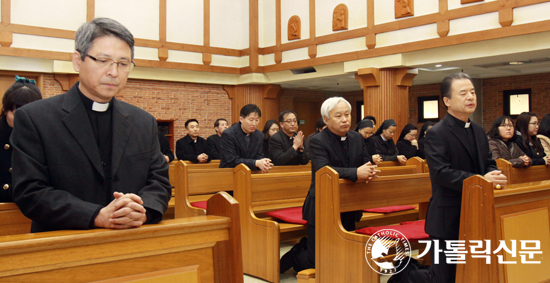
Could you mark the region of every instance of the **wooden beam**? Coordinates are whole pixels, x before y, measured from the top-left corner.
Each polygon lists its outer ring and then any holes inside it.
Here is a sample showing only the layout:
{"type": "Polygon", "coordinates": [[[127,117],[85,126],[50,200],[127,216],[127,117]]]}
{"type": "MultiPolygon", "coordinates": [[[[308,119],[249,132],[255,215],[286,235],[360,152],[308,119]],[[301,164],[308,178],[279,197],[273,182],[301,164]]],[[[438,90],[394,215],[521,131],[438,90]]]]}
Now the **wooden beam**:
{"type": "Polygon", "coordinates": [[[372,33],[370,33],[365,36],[366,41],[366,45],[368,49],[372,49],[375,48],[376,44],[376,34],[372,33]]]}
{"type": "Polygon", "coordinates": [[[282,21],[281,16],[281,0],[276,0],[276,7],[275,11],[276,15],[276,46],[280,46],[282,41],[282,37],[281,24],[282,21]]]}
{"type": "Polygon", "coordinates": [[[95,0],[87,0],[86,20],[88,22],[92,21],[95,17],[95,0]]]}
{"type": "Polygon", "coordinates": [[[507,9],[503,9],[499,10],[499,22],[502,27],[504,27],[511,26],[511,25],[513,21],[513,9],[511,8],[505,8],[507,9]]]}
{"type": "Polygon", "coordinates": [[[310,0],[309,3],[309,29],[310,33],[309,36],[310,40],[308,41],[313,41],[316,37],[316,26],[315,28],[316,21],[315,4],[315,0],[310,0]]]}
{"type": "Polygon", "coordinates": [[[317,45],[310,45],[308,48],[308,54],[310,58],[316,58],[317,54],[317,45]]]}
{"type": "Polygon", "coordinates": [[[439,0],[439,12],[442,16],[443,15],[447,12],[448,8],[448,0],[439,0]]]}
{"type": "Polygon", "coordinates": [[[204,22],[203,27],[204,25],[203,36],[203,43],[205,47],[209,47],[210,45],[210,0],[204,0],[204,22]]]}
{"type": "Polygon", "coordinates": [[[375,7],[374,6],[374,0],[367,0],[367,27],[368,29],[372,29],[374,26],[375,25],[374,12],[375,7]]]}
{"type": "Polygon", "coordinates": [[[258,20],[258,0],[249,0],[249,46],[250,50],[249,61],[249,65],[252,71],[256,73],[259,66],[259,55],[258,51],[259,47],[258,20]]]}
{"type": "Polygon", "coordinates": [[[445,20],[437,23],[437,32],[440,37],[444,37],[448,35],[450,28],[449,24],[449,20],[445,20]]]}

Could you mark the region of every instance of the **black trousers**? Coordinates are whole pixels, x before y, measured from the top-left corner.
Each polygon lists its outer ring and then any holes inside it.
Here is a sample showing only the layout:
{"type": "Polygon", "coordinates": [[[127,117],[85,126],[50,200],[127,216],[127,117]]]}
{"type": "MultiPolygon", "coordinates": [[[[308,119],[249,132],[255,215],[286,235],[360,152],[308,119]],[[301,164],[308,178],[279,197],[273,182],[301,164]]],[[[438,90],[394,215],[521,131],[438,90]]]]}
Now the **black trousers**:
{"type": "Polygon", "coordinates": [[[444,239],[437,238],[430,236],[430,240],[432,240],[432,245],[430,250],[430,254],[432,258],[432,264],[429,269],[418,269],[410,271],[409,276],[410,281],[414,283],[454,283],[456,278],[456,264],[448,264],[446,254],[444,253],[446,246],[444,239]],[[439,249],[443,251],[437,252],[439,260],[438,264],[434,263],[436,256],[436,252],[434,248],[434,240],[439,241],[439,249]]]}
{"type": "MultiPolygon", "coordinates": [[[[315,268],[315,226],[307,224],[307,249],[297,253],[293,260],[293,268],[299,272],[299,271],[311,268],[315,268]]],[[[343,227],[348,231],[355,231],[355,212],[347,212],[341,214],[341,219],[343,227]]]]}

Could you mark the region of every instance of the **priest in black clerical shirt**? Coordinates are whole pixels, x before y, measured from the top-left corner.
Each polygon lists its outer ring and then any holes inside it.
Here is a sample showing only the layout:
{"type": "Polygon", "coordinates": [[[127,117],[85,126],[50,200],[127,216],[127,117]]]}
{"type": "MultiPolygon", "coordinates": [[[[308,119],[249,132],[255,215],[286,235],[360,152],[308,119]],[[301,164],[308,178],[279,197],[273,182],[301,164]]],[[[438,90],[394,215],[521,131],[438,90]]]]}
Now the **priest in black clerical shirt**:
{"type": "Polygon", "coordinates": [[[205,139],[199,136],[199,122],[195,119],[188,119],[185,123],[185,127],[187,130],[187,135],[176,142],[176,155],[179,160],[187,160],[198,163],[203,163],[210,162],[209,150],[208,145],[205,139]]]}
{"type": "Polygon", "coordinates": [[[125,85],[129,74],[133,67],[133,36],[125,27],[112,19],[98,18],[79,27],[76,33],[75,44],[76,50],[72,55],[73,66],[79,74],[79,81],[66,93],[31,103],[17,109],[15,113],[15,127],[12,134],[13,150],[13,198],[23,214],[32,220],[31,232],[40,232],[53,230],[102,228],[125,229],[138,227],[147,223],[156,223],[161,220],[171,197],[171,188],[168,178],[168,164],[161,153],[158,140],[156,119],[145,111],[115,98],[125,85]]]}
{"type": "Polygon", "coordinates": [[[304,148],[304,135],[302,131],[298,131],[298,122],[296,114],[292,111],[286,110],[280,113],[279,118],[280,126],[282,130],[274,134],[269,140],[269,156],[273,159],[273,164],[277,166],[284,165],[306,165],[309,161],[309,157],[304,148]]]}
{"type": "Polygon", "coordinates": [[[221,136],[224,130],[228,128],[228,124],[227,120],[223,118],[220,118],[216,120],[214,124],[214,128],[216,132],[216,134],[212,135],[207,138],[207,142],[210,154],[211,159],[220,159],[221,157],[221,136]]]}

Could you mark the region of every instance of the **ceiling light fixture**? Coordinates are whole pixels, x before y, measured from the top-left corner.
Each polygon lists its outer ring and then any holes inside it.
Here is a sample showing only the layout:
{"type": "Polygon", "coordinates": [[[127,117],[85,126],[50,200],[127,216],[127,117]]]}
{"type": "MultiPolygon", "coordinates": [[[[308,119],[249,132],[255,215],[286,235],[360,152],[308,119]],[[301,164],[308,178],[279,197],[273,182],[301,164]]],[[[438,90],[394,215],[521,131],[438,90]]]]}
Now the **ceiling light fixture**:
{"type": "Polygon", "coordinates": [[[435,65],[436,68],[442,67],[442,65],[440,64],[435,65]]]}
{"type": "Polygon", "coordinates": [[[523,61],[511,61],[510,60],[509,65],[520,65],[526,63],[523,61]]]}

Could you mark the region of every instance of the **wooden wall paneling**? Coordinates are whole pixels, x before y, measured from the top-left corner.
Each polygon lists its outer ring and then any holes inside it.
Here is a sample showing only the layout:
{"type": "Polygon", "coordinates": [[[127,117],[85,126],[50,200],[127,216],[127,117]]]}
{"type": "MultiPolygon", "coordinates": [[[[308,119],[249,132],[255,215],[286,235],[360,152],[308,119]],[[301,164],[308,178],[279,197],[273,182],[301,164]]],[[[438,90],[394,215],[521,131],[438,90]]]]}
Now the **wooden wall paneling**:
{"type": "Polygon", "coordinates": [[[511,25],[513,21],[513,9],[511,8],[507,8],[499,10],[499,22],[502,27],[504,27],[511,26],[511,25]]]}
{"type": "MultiPolygon", "coordinates": [[[[276,0],[276,8],[275,13],[276,13],[275,17],[276,21],[276,45],[277,47],[281,46],[282,38],[281,28],[282,20],[281,4],[281,0],[276,0]]],[[[290,33],[288,36],[288,40],[290,40],[290,33]]],[[[289,26],[290,24],[290,19],[289,21],[289,26]]]]}
{"type": "Polygon", "coordinates": [[[11,0],[1,0],[1,23],[6,27],[10,25],[11,23],[11,0]]]}
{"type": "Polygon", "coordinates": [[[272,119],[278,120],[279,108],[279,93],[281,89],[279,85],[239,85],[235,86],[224,86],[224,90],[228,93],[228,96],[231,100],[231,118],[234,123],[239,121],[240,111],[242,107],[248,104],[255,104],[261,109],[262,113],[257,129],[262,130],[267,120],[272,119]]]}
{"type": "Polygon", "coordinates": [[[95,0],[87,0],[86,20],[88,22],[92,21],[95,17],[95,0]]]}
{"type": "Polygon", "coordinates": [[[250,50],[249,61],[249,65],[253,73],[257,71],[259,64],[259,52],[258,54],[259,44],[258,9],[258,0],[249,0],[249,46],[250,50]]]}

